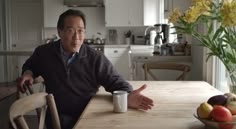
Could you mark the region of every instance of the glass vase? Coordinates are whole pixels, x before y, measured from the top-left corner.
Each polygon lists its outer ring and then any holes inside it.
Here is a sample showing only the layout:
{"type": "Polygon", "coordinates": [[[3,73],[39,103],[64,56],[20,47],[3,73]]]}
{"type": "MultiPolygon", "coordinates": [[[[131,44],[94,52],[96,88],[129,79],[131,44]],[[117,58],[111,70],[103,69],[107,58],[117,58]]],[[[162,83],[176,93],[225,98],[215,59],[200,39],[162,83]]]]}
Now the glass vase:
{"type": "Polygon", "coordinates": [[[232,67],[230,73],[228,70],[227,73],[227,84],[231,93],[236,93],[236,70],[233,68],[232,67]]]}

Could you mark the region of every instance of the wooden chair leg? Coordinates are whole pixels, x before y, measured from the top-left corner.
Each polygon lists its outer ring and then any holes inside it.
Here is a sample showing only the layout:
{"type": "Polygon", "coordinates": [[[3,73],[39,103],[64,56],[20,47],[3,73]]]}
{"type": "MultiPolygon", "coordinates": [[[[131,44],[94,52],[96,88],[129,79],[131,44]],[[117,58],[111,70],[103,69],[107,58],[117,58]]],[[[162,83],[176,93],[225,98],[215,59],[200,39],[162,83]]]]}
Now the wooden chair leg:
{"type": "Polygon", "coordinates": [[[20,116],[15,119],[16,123],[20,125],[21,128],[22,126],[22,129],[29,129],[29,128],[23,116],[20,116]]]}
{"type": "Polygon", "coordinates": [[[57,129],[61,129],[61,127],[58,114],[57,111],[57,110],[54,98],[53,97],[51,94],[47,95],[46,97],[48,101],[48,105],[51,112],[52,116],[54,116],[55,118],[52,117],[52,123],[54,128],[57,129]]]}

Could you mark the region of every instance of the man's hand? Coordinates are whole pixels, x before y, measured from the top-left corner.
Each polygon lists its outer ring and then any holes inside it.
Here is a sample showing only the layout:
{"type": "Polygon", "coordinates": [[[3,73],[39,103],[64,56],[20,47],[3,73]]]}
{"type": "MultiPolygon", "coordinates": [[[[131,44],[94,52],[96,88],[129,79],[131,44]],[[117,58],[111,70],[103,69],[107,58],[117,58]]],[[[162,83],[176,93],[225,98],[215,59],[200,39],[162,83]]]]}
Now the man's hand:
{"type": "Polygon", "coordinates": [[[32,86],[33,82],[33,78],[32,75],[28,74],[25,74],[23,75],[17,79],[17,86],[22,93],[25,93],[26,90],[24,85],[26,84],[27,85],[32,86]]]}
{"type": "Polygon", "coordinates": [[[142,95],[141,92],[142,91],[147,87],[145,83],[144,85],[140,87],[141,88],[135,90],[130,93],[129,92],[128,99],[128,107],[131,108],[146,110],[153,108],[151,107],[154,106],[153,101],[153,100],[147,97],[142,95]]]}

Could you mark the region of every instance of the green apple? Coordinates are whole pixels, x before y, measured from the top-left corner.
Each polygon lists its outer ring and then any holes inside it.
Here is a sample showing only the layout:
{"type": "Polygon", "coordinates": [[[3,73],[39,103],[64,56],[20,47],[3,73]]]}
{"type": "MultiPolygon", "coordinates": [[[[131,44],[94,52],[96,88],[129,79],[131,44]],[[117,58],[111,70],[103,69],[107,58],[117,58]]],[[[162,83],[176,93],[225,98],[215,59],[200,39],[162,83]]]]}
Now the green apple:
{"type": "Polygon", "coordinates": [[[213,109],[213,107],[209,104],[206,102],[202,102],[204,103],[201,103],[199,107],[197,109],[197,114],[199,118],[210,118],[210,114],[213,109]]]}
{"type": "Polygon", "coordinates": [[[225,106],[229,109],[232,115],[236,115],[236,96],[230,96],[229,98],[228,96],[227,102],[225,106]]]}
{"type": "Polygon", "coordinates": [[[236,96],[234,93],[225,93],[224,95],[228,97],[235,96],[236,96]]]}

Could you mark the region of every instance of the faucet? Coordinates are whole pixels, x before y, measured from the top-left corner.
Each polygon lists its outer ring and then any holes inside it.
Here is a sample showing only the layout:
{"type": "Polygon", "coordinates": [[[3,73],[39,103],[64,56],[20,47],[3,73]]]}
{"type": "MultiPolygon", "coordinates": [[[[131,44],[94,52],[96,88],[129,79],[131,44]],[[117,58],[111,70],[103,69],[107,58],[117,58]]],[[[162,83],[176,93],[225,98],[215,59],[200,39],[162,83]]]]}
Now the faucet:
{"type": "Polygon", "coordinates": [[[145,29],[144,34],[145,37],[147,35],[147,31],[150,29],[155,29],[155,27],[153,26],[149,26],[145,29]]]}
{"type": "Polygon", "coordinates": [[[149,29],[155,30],[155,27],[153,26],[149,26],[145,29],[144,33],[145,39],[145,44],[148,45],[150,41],[150,34],[147,34],[148,30],[150,33],[149,29]]]}

